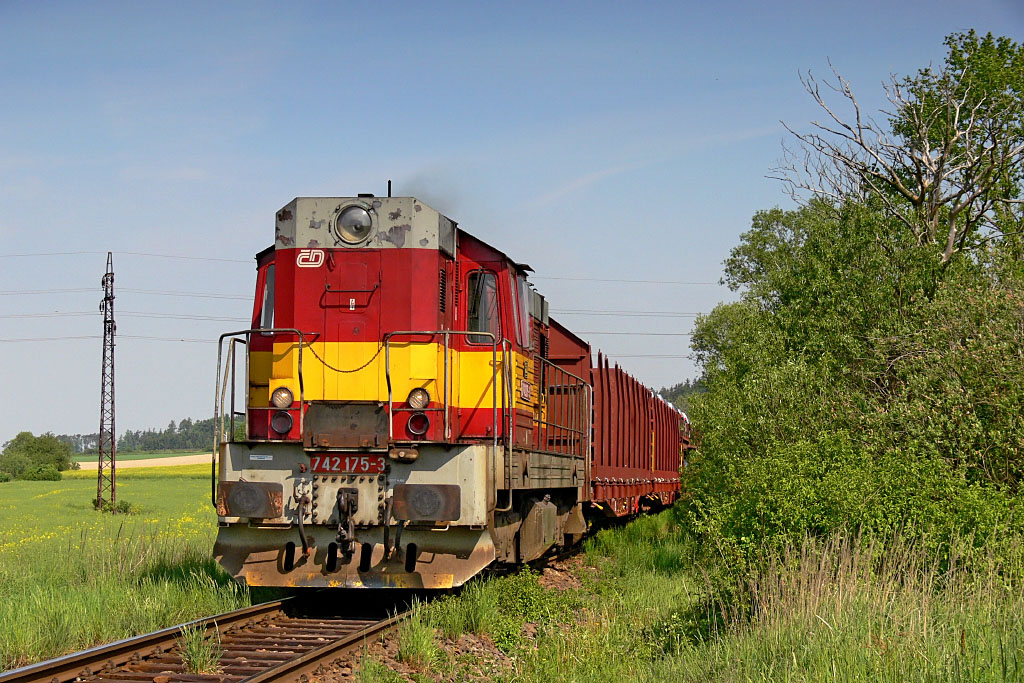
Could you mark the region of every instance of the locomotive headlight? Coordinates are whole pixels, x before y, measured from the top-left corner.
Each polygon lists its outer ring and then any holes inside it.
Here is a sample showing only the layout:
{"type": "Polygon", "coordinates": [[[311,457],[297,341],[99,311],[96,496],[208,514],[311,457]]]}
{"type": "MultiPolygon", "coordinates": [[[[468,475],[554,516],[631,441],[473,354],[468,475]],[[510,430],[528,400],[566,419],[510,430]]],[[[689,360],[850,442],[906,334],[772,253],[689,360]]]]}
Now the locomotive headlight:
{"type": "Polygon", "coordinates": [[[284,411],[276,412],[271,419],[271,426],[274,431],[282,435],[286,435],[290,432],[293,425],[293,420],[290,414],[284,411]]]}
{"type": "Polygon", "coordinates": [[[416,410],[421,410],[427,407],[430,401],[430,395],[424,388],[414,388],[408,396],[407,401],[410,407],[416,410]]]}
{"type": "Polygon", "coordinates": [[[336,230],[339,237],[344,241],[350,244],[356,244],[365,240],[370,234],[372,227],[372,220],[367,210],[360,206],[349,206],[342,210],[336,220],[336,230]]]}
{"type": "Polygon", "coordinates": [[[418,412],[412,414],[409,418],[407,424],[408,431],[415,436],[423,436],[428,430],[430,426],[430,420],[423,412],[418,412]]]}
{"type": "Polygon", "coordinates": [[[284,409],[290,407],[293,403],[294,400],[292,392],[286,387],[278,387],[272,394],[271,401],[274,406],[280,409],[284,409]]]}

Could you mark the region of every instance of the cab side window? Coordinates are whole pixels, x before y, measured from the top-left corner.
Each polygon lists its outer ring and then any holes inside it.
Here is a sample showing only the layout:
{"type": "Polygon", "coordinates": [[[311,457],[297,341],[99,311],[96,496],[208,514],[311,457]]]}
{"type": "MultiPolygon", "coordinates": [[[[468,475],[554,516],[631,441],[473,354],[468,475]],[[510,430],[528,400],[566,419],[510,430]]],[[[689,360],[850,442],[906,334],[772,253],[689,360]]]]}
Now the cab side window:
{"type": "Polygon", "coordinates": [[[272,329],[274,326],[274,301],[275,267],[273,263],[267,268],[264,286],[264,293],[261,314],[260,329],[272,329]]]}
{"type": "MultiPolygon", "coordinates": [[[[497,281],[494,273],[478,271],[469,274],[467,282],[468,301],[467,332],[485,332],[493,334],[497,340],[501,340],[497,281]]],[[[468,342],[478,344],[492,344],[491,336],[484,335],[468,335],[468,342]]]]}

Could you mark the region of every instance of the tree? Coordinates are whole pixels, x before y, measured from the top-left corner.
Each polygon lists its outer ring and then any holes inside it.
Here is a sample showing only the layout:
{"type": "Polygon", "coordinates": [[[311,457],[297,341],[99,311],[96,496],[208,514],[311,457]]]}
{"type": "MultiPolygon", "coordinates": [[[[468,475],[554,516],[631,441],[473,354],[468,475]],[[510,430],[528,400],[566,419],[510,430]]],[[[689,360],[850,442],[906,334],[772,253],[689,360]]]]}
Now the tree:
{"type": "Polygon", "coordinates": [[[689,411],[689,400],[692,395],[707,391],[700,380],[692,380],[688,379],[671,387],[663,388],[657,392],[660,396],[674,405],[685,413],[689,411]]]}
{"type": "Polygon", "coordinates": [[[805,200],[804,191],[838,205],[852,198],[872,199],[911,230],[919,244],[937,247],[942,270],[956,255],[1005,234],[1016,234],[1021,228],[1021,182],[1024,175],[1024,47],[1005,37],[979,36],[973,31],[949,35],[945,42],[949,50],[941,69],[923,68],[912,78],[891,76],[884,89],[892,109],[884,112],[885,122],[863,113],[848,81],[833,67],[834,83],[820,82],[809,73],[800,80],[828,118],[823,122],[813,121],[811,132],[800,132],[783,123],[799,144],[797,150],[784,149],[784,161],[771,175],[785,183],[794,199],[805,200]],[[838,94],[851,111],[844,116],[827,100],[822,86],[838,94]]]}
{"type": "Polygon", "coordinates": [[[49,466],[58,471],[62,471],[71,468],[71,446],[48,432],[37,437],[30,432],[26,431],[20,433],[13,439],[5,444],[0,459],[0,470],[17,477],[28,471],[42,467],[49,466]]]}

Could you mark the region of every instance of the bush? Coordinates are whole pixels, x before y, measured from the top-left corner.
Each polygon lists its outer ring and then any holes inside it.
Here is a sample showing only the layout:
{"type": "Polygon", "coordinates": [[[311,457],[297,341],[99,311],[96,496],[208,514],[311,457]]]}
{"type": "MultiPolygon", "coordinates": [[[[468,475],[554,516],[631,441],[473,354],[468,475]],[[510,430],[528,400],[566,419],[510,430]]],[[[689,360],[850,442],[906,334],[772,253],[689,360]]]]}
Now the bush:
{"type": "Polygon", "coordinates": [[[21,480],[34,481],[60,481],[62,477],[61,473],[52,464],[31,466],[23,471],[19,477],[21,480]]]}
{"type": "Polygon", "coordinates": [[[49,465],[59,472],[72,467],[71,454],[71,446],[50,433],[46,433],[37,437],[28,431],[20,433],[13,439],[4,444],[3,450],[0,454],[0,471],[8,472],[14,477],[24,479],[23,472],[34,467],[49,465]]]}
{"type": "Polygon", "coordinates": [[[95,498],[92,503],[98,511],[112,513],[129,515],[130,514],[137,514],[141,510],[140,506],[132,504],[123,500],[117,501],[116,505],[105,499],[101,504],[95,498]]]}
{"type": "Polygon", "coordinates": [[[14,478],[10,474],[6,472],[0,471],[0,483],[9,482],[14,478]]]}
{"type": "Polygon", "coordinates": [[[1024,423],[1019,406],[1024,404],[1024,377],[1019,370],[1019,350],[1024,344],[1024,282],[998,279],[977,260],[963,259],[942,268],[933,249],[917,244],[905,227],[882,217],[869,206],[851,202],[839,207],[810,206],[795,212],[761,212],[726,265],[726,283],[745,290],[741,301],[722,305],[699,319],[692,340],[707,391],[691,397],[692,417],[703,437],[684,474],[689,524],[715,552],[743,570],[755,554],[842,530],[887,536],[907,532],[940,552],[954,538],[967,536],[978,550],[1022,529],[1016,510],[1024,477],[1024,423]]]}

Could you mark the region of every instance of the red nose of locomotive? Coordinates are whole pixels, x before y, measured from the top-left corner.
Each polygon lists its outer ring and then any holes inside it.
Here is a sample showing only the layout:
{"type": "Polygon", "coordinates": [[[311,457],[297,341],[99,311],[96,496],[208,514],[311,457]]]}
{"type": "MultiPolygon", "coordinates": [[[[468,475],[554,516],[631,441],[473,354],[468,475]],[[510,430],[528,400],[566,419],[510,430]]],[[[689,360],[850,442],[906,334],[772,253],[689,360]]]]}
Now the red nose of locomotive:
{"type": "Polygon", "coordinates": [[[265,330],[251,340],[247,437],[253,441],[296,441],[308,448],[387,450],[392,443],[443,440],[452,432],[443,412],[445,361],[436,336],[411,332],[433,333],[451,328],[449,275],[456,248],[456,224],[413,198],[297,198],[276,213],[275,246],[260,256],[254,326],[265,330]]]}

